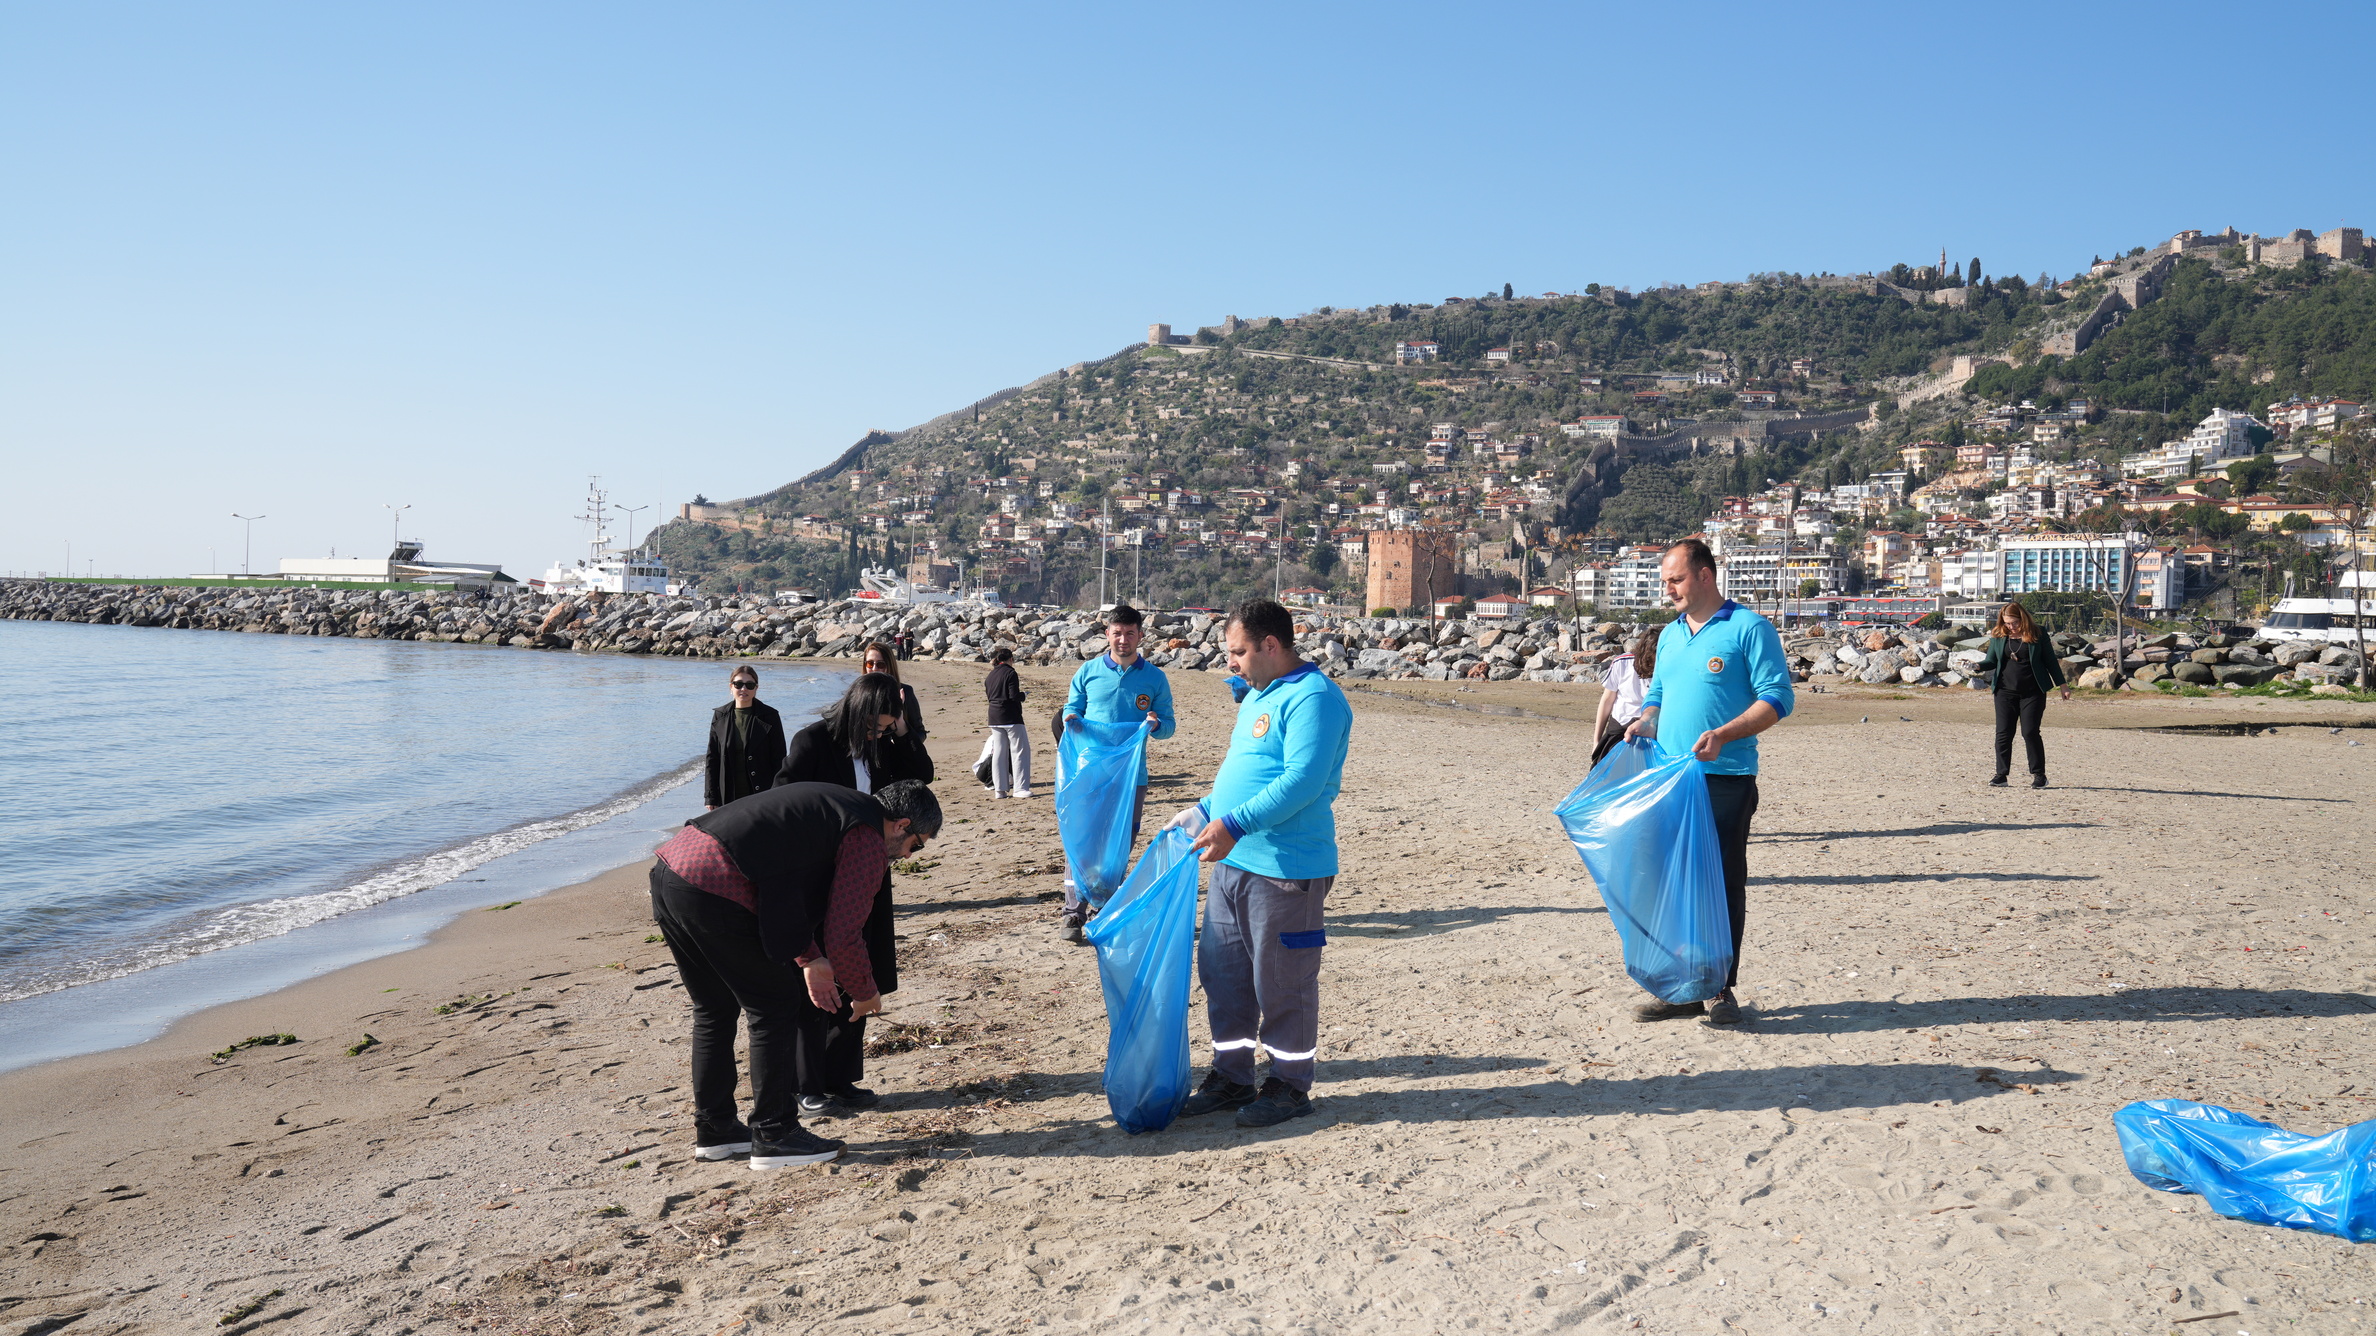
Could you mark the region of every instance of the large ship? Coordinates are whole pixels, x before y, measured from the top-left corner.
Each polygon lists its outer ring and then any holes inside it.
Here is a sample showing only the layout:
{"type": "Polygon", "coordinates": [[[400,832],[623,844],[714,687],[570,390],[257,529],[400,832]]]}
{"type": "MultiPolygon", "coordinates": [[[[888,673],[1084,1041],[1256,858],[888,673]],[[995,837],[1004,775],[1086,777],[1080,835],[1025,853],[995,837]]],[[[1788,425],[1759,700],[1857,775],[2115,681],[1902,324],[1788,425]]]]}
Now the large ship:
{"type": "MultiPolygon", "coordinates": [[[[2376,633],[2376,598],[2363,593],[2357,598],[2293,597],[2289,594],[2279,600],[2261,624],[2260,635],[2266,639],[2348,644],[2356,642],[2363,626],[2376,633]]],[[[2358,591],[2376,587],[2376,571],[2365,572],[2353,571],[2341,574],[2335,582],[2338,591],[2358,591]]]]}
{"type": "Polygon", "coordinates": [[[920,605],[971,602],[990,607],[1004,607],[1003,601],[995,589],[979,588],[963,593],[952,592],[931,584],[914,584],[888,568],[868,566],[861,571],[859,587],[850,593],[853,600],[920,605]]]}
{"type": "Polygon", "coordinates": [[[625,593],[676,594],[681,588],[670,584],[668,566],[653,553],[636,551],[633,544],[624,549],[613,547],[607,526],[612,508],[597,475],[590,480],[585,512],[577,518],[590,524],[589,556],[555,564],[540,581],[530,581],[552,594],[625,593]]]}

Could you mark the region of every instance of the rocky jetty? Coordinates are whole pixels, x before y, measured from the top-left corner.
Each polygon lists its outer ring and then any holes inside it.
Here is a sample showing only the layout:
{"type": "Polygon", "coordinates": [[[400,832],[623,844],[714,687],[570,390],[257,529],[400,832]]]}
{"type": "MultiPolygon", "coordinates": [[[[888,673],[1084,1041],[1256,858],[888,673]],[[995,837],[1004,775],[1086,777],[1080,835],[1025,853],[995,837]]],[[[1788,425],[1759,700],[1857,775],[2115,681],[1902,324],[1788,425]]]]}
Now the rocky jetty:
{"type": "MultiPolygon", "coordinates": [[[[763,599],[398,590],[114,585],[11,580],[0,584],[0,619],[480,644],[530,649],[700,657],[855,658],[865,643],[908,632],[917,658],[979,663],[1004,644],[1024,663],[1061,664],[1093,658],[1107,647],[1095,615],[1081,610],[948,604],[910,605],[857,600],[789,605],[763,599]]],[[[1598,681],[1599,667],[1644,628],[1634,623],[1540,618],[1448,620],[1339,617],[1307,613],[1298,617],[1299,648],[1332,676],[1356,679],[1598,681]]],[[[2112,686],[2116,668],[2129,689],[2158,690],[2164,681],[2210,688],[2288,680],[2339,693],[2359,668],[2352,648],[2217,635],[2131,638],[2117,666],[2112,642],[2065,634],[2054,637],[2075,686],[2112,686]]],[[[1976,670],[1985,641],[1913,631],[1870,630],[1843,637],[1785,633],[1794,678],[1804,681],[1928,687],[1985,687],[1976,670]]],[[[1203,613],[1149,613],[1146,653],[1167,670],[1224,670],[1222,618],[1203,613]]]]}

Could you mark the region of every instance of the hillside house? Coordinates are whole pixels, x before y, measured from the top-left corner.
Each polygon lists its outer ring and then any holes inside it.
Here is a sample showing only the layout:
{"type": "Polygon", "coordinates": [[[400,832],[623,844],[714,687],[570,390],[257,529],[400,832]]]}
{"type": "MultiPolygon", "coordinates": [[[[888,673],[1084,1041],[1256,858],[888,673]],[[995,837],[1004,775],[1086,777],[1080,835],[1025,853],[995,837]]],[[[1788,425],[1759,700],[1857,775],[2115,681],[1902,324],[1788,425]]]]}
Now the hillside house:
{"type": "Polygon", "coordinates": [[[1760,408],[1775,408],[1778,403],[1778,392],[1770,389],[1744,389],[1736,394],[1736,401],[1741,407],[1760,408]]]}
{"type": "Polygon", "coordinates": [[[1511,349],[1505,346],[1488,349],[1485,355],[1485,360],[1490,362],[1508,363],[1511,359],[1511,349]]]}
{"type": "Polygon", "coordinates": [[[1404,365],[1432,362],[1440,358],[1440,345],[1432,341],[1401,341],[1394,344],[1393,356],[1395,363],[1404,365]]]}
{"type": "Polygon", "coordinates": [[[1482,618],[1503,619],[1524,616],[1529,604],[1517,595],[1498,594],[1479,599],[1475,605],[1475,616],[1482,618]]]}

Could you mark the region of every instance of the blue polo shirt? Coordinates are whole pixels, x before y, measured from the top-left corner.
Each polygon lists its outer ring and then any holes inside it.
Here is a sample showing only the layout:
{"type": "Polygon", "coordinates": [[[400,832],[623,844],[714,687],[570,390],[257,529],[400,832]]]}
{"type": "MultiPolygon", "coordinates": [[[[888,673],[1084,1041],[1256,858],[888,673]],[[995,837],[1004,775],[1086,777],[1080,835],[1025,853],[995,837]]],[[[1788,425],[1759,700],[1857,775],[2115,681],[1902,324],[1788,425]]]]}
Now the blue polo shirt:
{"type": "MultiPolygon", "coordinates": [[[[1151,737],[1167,740],[1177,729],[1168,677],[1141,654],[1124,670],[1109,653],[1083,663],[1071,681],[1063,712],[1096,721],[1142,721],[1149,712],[1155,713],[1160,721],[1151,737]]],[[[1146,761],[1143,754],[1135,783],[1142,788],[1149,784],[1146,761]]]]}
{"type": "Polygon", "coordinates": [[[1238,840],[1224,863],[1264,876],[1292,880],[1336,876],[1338,864],[1333,808],[1349,747],[1352,714],[1344,691],[1310,663],[1245,696],[1212,792],[1200,805],[1209,819],[1217,816],[1238,840]]]}
{"type": "MultiPolygon", "coordinates": [[[[1656,667],[1644,700],[1645,708],[1658,708],[1658,746],[1669,757],[1688,753],[1701,734],[1730,722],[1757,701],[1764,700],[1785,718],[1794,710],[1795,696],[1779,634],[1771,622],[1727,599],[1695,632],[1680,615],[1662,631],[1657,646],[1656,667]]],[[[1755,775],[1758,771],[1758,739],[1753,736],[1726,743],[1715,762],[1701,764],[1710,775],[1755,775]]]]}

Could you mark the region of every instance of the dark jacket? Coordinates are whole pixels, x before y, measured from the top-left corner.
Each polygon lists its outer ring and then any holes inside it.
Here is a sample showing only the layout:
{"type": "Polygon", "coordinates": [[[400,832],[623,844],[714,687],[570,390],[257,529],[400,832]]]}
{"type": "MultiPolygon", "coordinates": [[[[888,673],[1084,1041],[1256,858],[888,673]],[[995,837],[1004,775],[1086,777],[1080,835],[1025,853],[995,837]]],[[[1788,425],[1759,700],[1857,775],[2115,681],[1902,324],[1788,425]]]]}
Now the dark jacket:
{"type": "Polygon", "coordinates": [[[988,702],[988,723],[993,726],[1018,726],[1023,724],[1022,703],[1027,695],[1020,686],[1019,676],[1011,664],[1002,664],[993,668],[985,680],[985,691],[988,702]]]}
{"type": "MultiPolygon", "coordinates": [[[[761,702],[750,707],[749,731],[745,749],[746,789],[753,794],[770,788],[786,754],[786,740],[780,713],[761,702]]],[[[714,710],[709,739],[705,775],[705,806],[713,808],[725,805],[724,767],[734,729],[734,706],[731,702],[714,710]]]]}
{"type": "MultiPolygon", "coordinates": [[[[820,720],[793,734],[783,766],[777,777],[777,789],[824,784],[855,792],[856,773],[851,756],[831,738],[826,721],[820,720]]],[[[897,978],[893,931],[893,902],[888,874],[862,931],[880,992],[896,992],[897,978]]],[[[885,748],[885,766],[871,777],[874,790],[903,779],[930,777],[913,773],[912,753],[894,744],[885,748]]]]}
{"type": "Polygon", "coordinates": [[[900,687],[906,731],[903,736],[894,739],[887,745],[901,753],[897,764],[903,778],[912,778],[931,784],[937,772],[926,745],[928,731],[923,722],[919,700],[913,689],[902,682],[900,687]]]}
{"type": "MultiPolygon", "coordinates": [[[[880,824],[886,817],[875,800],[846,786],[799,782],[756,793],[687,822],[713,837],[752,884],[756,894],[762,946],[771,959],[789,965],[813,945],[829,896],[842,835],[862,824],[880,824]]],[[[878,898],[878,911],[888,924],[888,878],[878,898]]],[[[878,962],[878,989],[892,992],[896,979],[886,982],[878,962]]],[[[876,951],[870,939],[870,956],[889,956],[889,950],[876,951]]]]}
{"type": "MultiPolygon", "coordinates": [[[[773,782],[778,786],[807,782],[821,782],[856,788],[856,772],[851,756],[832,739],[827,721],[819,720],[793,734],[773,782]]],[[[893,739],[883,747],[884,764],[874,769],[871,787],[876,790],[901,779],[920,779],[930,783],[930,774],[919,773],[914,758],[922,753],[922,748],[903,746],[893,739]]]]}
{"type": "MultiPolygon", "coordinates": [[[[2042,693],[2066,683],[2065,673],[2049,636],[2041,633],[2036,641],[2028,642],[2010,642],[2026,649],[2031,680],[2036,690],[2042,693]]],[[[2008,641],[2004,636],[1990,637],[1979,671],[1993,675],[1991,679],[1998,689],[2002,688],[2002,673],[2008,641]]]]}

